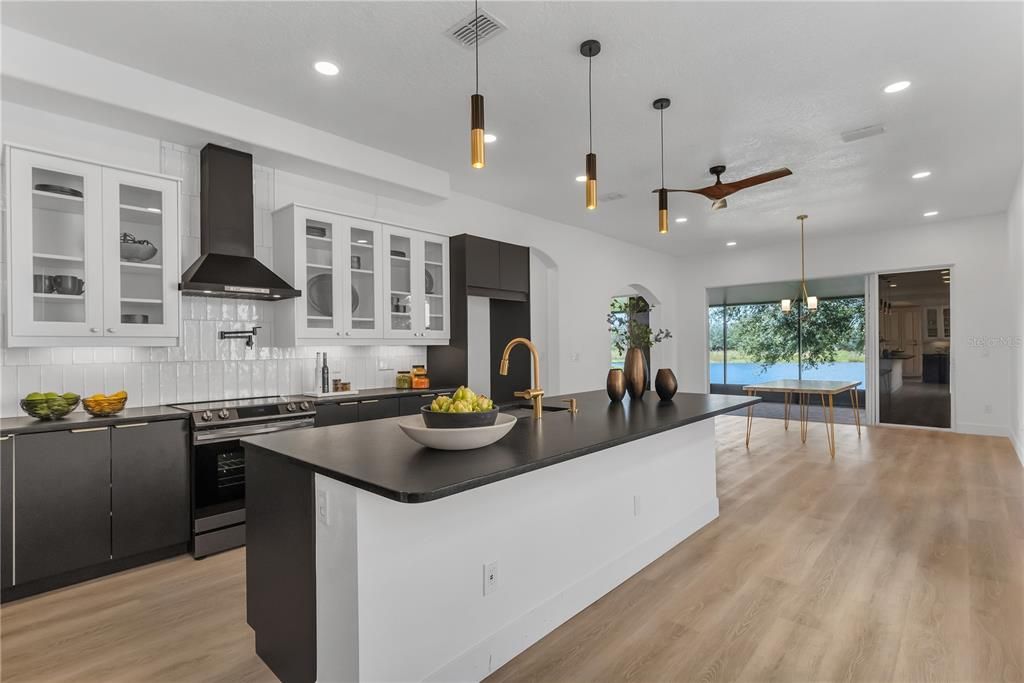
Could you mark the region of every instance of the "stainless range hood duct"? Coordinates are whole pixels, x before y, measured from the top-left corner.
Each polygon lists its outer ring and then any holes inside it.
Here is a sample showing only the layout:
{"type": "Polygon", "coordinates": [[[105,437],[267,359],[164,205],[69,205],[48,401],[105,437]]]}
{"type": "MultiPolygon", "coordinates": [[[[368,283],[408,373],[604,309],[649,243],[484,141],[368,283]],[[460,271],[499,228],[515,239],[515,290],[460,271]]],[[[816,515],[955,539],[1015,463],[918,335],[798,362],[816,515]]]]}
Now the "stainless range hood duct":
{"type": "Polygon", "coordinates": [[[200,225],[201,257],[183,274],[179,289],[186,295],[265,300],[271,301],[297,297],[302,294],[254,257],[254,231],[252,155],[212,144],[208,144],[201,149],[200,225]]]}

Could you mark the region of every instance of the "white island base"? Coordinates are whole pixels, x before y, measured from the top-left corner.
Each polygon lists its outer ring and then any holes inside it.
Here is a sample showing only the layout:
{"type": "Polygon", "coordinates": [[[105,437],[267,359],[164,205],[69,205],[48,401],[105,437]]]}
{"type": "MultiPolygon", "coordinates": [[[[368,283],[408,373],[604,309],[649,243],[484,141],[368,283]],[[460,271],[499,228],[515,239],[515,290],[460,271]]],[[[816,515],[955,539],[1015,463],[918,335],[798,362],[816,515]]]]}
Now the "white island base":
{"type": "Polygon", "coordinates": [[[318,474],[315,478],[316,677],[319,682],[364,681],[479,681],[718,516],[713,419],[707,419],[429,502],[414,504],[397,502],[318,474]],[[485,589],[487,566],[495,568],[493,586],[485,589]]]}

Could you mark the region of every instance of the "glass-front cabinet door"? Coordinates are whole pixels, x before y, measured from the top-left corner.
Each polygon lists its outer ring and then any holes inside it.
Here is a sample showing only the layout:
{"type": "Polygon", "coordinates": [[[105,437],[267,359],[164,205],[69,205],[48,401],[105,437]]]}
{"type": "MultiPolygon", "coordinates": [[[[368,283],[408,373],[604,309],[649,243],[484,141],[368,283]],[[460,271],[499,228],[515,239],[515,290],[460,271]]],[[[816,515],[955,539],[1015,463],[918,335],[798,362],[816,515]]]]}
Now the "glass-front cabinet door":
{"type": "Polygon", "coordinates": [[[104,335],[110,337],[178,337],[179,295],[177,285],[180,267],[177,233],[178,219],[178,184],[174,180],[113,169],[103,168],[104,201],[104,335]]]}
{"type": "Polygon", "coordinates": [[[383,334],[382,310],[380,305],[382,289],[383,238],[381,224],[354,218],[347,218],[345,225],[347,229],[341,252],[345,276],[342,280],[343,299],[349,303],[343,312],[345,337],[357,338],[381,338],[383,334]]]}
{"type": "Polygon", "coordinates": [[[391,226],[384,226],[383,233],[386,250],[385,283],[384,292],[386,298],[384,302],[385,336],[391,338],[417,338],[422,327],[423,312],[415,303],[422,300],[422,284],[413,275],[419,276],[420,269],[414,267],[415,251],[420,245],[414,232],[391,226]]]}
{"type": "Polygon", "coordinates": [[[103,336],[102,176],[100,167],[60,157],[11,148],[8,155],[9,193],[9,237],[10,295],[8,300],[11,334],[19,336],[103,336]]]}
{"type": "Polygon", "coordinates": [[[450,304],[448,288],[449,276],[449,239],[428,235],[422,235],[422,265],[424,278],[423,327],[421,336],[428,338],[449,338],[450,334],[448,317],[450,304]]]}
{"type": "Polygon", "coordinates": [[[339,254],[342,250],[342,242],[348,238],[341,222],[343,217],[324,212],[304,209],[297,216],[298,227],[303,233],[299,255],[300,265],[296,272],[301,272],[304,264],[305,280],[294,284],[305,291],[299,311],[300,336],[314,338],[336,337],[341,335],[342,321],[342,309],[339,303],[344,301],[342,294],[339,254]]]}

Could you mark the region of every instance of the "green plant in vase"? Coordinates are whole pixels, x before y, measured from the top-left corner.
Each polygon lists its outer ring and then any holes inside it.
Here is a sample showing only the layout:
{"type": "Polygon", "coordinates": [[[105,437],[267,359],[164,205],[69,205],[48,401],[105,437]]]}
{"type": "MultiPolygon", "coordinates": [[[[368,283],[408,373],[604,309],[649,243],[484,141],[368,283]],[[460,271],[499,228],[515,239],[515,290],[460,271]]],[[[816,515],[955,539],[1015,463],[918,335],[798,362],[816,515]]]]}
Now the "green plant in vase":
{"type": "Polygon", "coordinates": [[[632,399],[641,398],[647,387],[649,372],[644,352],[650,349],[653,345],[671,337],[671,331],[664,329],[653,330],[648,323],[650,314],[654,307],[641,297],[623,297],[612,300],[611,309],[607,316],[607,320],[612,337],[612,345],[619,354],[625,353],[624,371],[627,391],[632,399]]]}

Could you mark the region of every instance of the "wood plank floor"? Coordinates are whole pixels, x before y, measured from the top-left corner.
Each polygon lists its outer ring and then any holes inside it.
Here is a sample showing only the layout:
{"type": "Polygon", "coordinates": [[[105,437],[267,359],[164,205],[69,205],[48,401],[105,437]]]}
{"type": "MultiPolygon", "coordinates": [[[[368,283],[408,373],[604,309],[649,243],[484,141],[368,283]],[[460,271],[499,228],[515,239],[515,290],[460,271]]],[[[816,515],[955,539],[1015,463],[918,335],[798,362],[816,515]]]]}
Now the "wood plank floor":
{"type": "MultiPolygon", "coordinates": [[[[721,517],[491,675],[491,681],[1021,681],[1024,653],[1024,473],[1006,439],[893,428],[867,429],[859,441],[853,426],[837,425],[838,449],[834,464],[827,457],[822,424],[811,424],[807,445],[800,444],[798,428],[785,433],[779,420],[756,420],[749,453],[743,446],[744,418],[718,417],[718,477],[721,517]]],[[[244,552],[239,550],[198,561],[182,557],[0,608],[0,677],[4,681],[274,681],[274,677],[253,653],[253,636],[244,619],[244,552]]]]}

